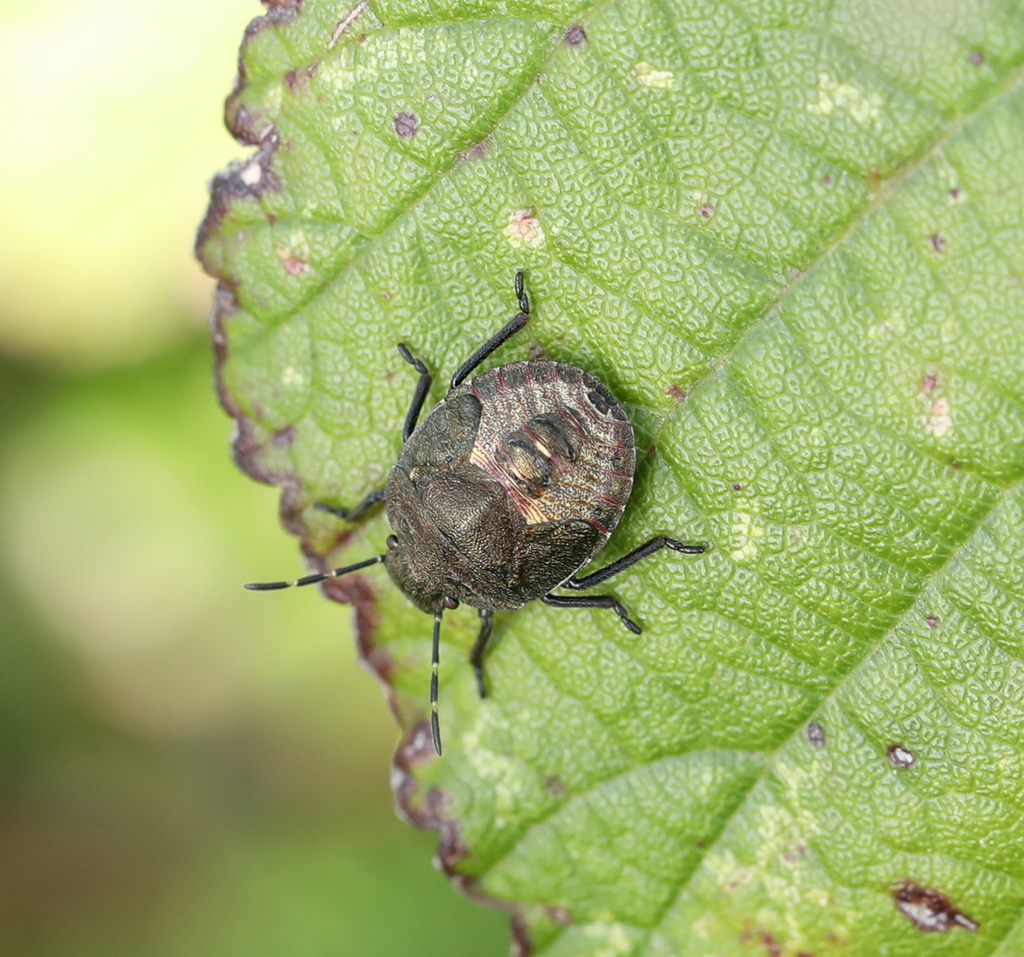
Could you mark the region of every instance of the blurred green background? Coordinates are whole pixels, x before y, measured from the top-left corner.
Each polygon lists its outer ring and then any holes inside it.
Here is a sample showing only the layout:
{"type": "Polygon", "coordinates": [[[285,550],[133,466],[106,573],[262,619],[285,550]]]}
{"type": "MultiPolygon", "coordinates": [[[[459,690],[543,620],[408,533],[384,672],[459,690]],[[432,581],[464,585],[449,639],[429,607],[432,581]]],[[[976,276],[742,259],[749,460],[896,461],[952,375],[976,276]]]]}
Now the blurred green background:
{"type": "Polygon", "coordinates": [[[240,583],[301,571],[296,543],[277,525],[277,490],[258,486],[235,469],[227,452],[231,423],[214,401],[205,324],[212,289],[189,253],[212,173],[240,153],[221,126],[221,101],[232,85],[237,47],[247,20],[262,12],[255,0],[142,5],[135,0],[47,0],[31,5],[0,0],[0,181],[4,226],[0,234],[0,952],[4,957],[310,955],[500,955],[508,951],[507,918],[464,900],[429,863],[435,839],[398,822],[393,813],[387,775],[397,732],[376,682],[356,665],[348,612],[309,591],[260,596],[242,591],[240,583]]]}

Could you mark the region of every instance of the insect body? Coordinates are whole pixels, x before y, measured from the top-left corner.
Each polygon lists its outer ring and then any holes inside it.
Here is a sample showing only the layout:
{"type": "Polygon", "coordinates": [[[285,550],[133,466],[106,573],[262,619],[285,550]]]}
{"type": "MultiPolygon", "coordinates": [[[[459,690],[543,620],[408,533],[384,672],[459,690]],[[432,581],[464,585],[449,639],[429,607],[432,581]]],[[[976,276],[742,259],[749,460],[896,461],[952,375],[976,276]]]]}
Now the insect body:
{"type": "Polygon", "coordinates": [[[443,611],[465,603],[480,610],[481,628],[470,657],[481,696],[485,695],[483,660],[495,610],[513,610],[536,599],[557,607],[610,608],[634,634],[641,630],[615,598],[605,595],[554,595],[553,589],[588,590],[663,547],[699,555],[708,547],[657,536],[608,566],[580,579],[575,574],[599,552],[618,522],[630,494],[635,466],[635,438],[626,414],[600,381],[573,365],[546,360],[516,362],[492,369],[466,382],[478,365],[528,323],[529,305],[520,271],[515,278],[520,312],[464,362],[454,374],[448,395],[416,426],[432,379],[424,364],[401,343],[398,351],[421,374],[404,426],[404,447],[388,475],[385,489],[372,492],[352,510],[318,506],[353,521],[383,499],[392,531],[385,554],[326,573],[309,575],[294,582],[253,583],[245,587],[266,590],[310,584],[383,562],[394,581],[417,607],[434,616],[431,688],[431,721],[435,750],[442,754],[436,702],[440,627],[443,611]]]}
{"type": "Polygon", "coordinates": [[[440,612],[446,598],[489,610],[512,610],[548,594],[597,553],[617,523],[630,493],[635,462],[633,431],[624,413],[598,381],[573,365],[539,360],[509,364],[489,371],[453,390],[412,434],[387,478],[387,515],[398,542],[386,559],[391,576],[418,607],[430,613],[440,612]]]}

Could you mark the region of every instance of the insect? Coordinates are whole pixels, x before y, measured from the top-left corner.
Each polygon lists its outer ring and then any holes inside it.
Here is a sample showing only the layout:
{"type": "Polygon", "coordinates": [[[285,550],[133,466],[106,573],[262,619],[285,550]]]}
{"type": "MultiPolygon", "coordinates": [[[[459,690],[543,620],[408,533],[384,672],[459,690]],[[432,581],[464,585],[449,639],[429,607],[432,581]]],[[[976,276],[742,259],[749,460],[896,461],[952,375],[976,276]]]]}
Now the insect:
{"type": "Polygon", "coordinates": [[[601,382],[576,366],[544,359],[514,362],[468,377],[499,347],[523,329],[531,315],[522,270],[514,276],[519,313],[458,366],[445,398],[416,426],[433,378],[424,363],[401,342],[397,351],[420,374],[403,427],[403,446],[383,488],[373,491],[350,510],[317,503],[317,507],[351,521],[361,519],[373,505],[383,500],[391,529],[385,553],[348,566],[287,581],[249,583],[246,589],[269,590],[308,585],[384,562],[390,576],[417,608],[433,616],[430,692],[432,738],[437,755],[443,753],[437,709],[440,630],[443,612],[465,603],[479,610],[480,629],[470,655],[481,698],[487,696],[482,665],[496,610],[515,610],[536,599],[559,608],[611,608],[631,633],[642,631],[620,602],[611,595],[561,595],[553,590],[588,591],[664,547],[689,555],[706,552],[708,545],[684,543],[659,534],[602,569],[580,577],[575,574],[597,554],[619,521],[631,491],[636,460],[634,431],[623,409],[601,382]]]}

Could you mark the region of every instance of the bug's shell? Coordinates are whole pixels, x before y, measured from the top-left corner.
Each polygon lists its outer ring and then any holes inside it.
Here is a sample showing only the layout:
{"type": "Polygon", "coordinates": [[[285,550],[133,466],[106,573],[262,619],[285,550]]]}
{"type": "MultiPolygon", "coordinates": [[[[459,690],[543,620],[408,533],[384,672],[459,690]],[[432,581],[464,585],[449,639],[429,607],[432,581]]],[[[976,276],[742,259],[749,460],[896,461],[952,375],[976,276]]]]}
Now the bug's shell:
{"type": "Polygon", "coordinates": [[[418,608],[438,612],[447,597],[484,609],[511,610],[548,593],[589,561],[607,540],[619,520],[630,493],[635,465],[635,435],[624,411],[599,380],[573,365],[543,360],[510,363],[484,373],[453,390],[414,431],[389,474],[386,493],[388,519],[400,543],[387,554],[387,568],[397,583],[418,608]]]}

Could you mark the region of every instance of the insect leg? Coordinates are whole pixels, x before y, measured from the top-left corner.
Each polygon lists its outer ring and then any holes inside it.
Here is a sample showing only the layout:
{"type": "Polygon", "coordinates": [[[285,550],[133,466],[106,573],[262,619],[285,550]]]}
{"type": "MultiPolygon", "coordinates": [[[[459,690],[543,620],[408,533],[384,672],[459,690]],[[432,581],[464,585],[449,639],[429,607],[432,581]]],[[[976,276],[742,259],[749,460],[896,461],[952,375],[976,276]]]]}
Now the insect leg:
{"type": "Polygon", "coordinates": [[[325,573],[314,573],[292,581],[259,582],[244,584],[245,588],[251,590],[276,590],[296,586],[303,586],[312,584],[362,569],[386,560],[386,555],[382,554],[352,565],[340,567],[325,573]]]}
{"type": "Polygon", "coordinates": [[[486,697],[486,691],[483,672],[483,656],[492,632],[493,622],[493,611],[481,609],[479,613],[481,623],[479,632],[470,655],[470,661],[477,679],[479,695],[482,698],[486,697]]]}
{"type": "Polygon", "coordinates": [[[430,694],[431,716],[431,728],[434,747],[438,756],[442,755],[442,748],[437,707],[438,689],[439,649],[440,627],[443,613],[437,612],[434,616],[432,647],[430,694]]]}
{"type": "Polygon", "coordinates": [[[423,361],[412,355],[404,342],[398,344],[397,348],[404,359],[411,364],[418,373],[419,377],[403,428],[403,442],[408,440],[415,428],[420,413],[431,384],[432,378],[423,361]]]}
{"type": "Polygon", "coordinates": [[[580,578],[573,576],[563,583],[562,587],[578,590],[585,590],[600,584],[628,568],[640,560],[666,547],[687,554],[701,554],[708,550],[707,544],[688,544],[663,536],[656,536],[638,547],[626,555],[602,569],[580,578]]]}
{"type": "Polygon", "coordinates": [[[349,521],[357,521],[364,517],[371,507],[375,504],[385,500],[385,489],[378,489],[372,491],[353,507],[348,509],[321,502],[314,503],[314,508],[331,514],[349,521]]]}
{"type": "Polygon", "coordinates": [[[492,353],[526,325],[530,317],[530,303],[524,288],[524,272],[517,271],[515,281],[515,288],[520,311],[499,331],[478,348],[461,364],[452,377],[449,391],[454,390],[492,353]]]}
{"type": "Polygon", "coordinates": [[[612,596],[562,596],[549,594],[541,597],[542,602],[554,607],[573,608],[608,608],[614,610],[626,628],[635,634],[641,634],[641,627],[630,619],[626,610],[617,599],[612,596]]]}

